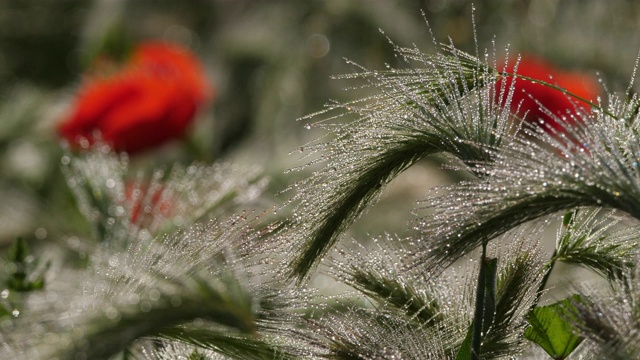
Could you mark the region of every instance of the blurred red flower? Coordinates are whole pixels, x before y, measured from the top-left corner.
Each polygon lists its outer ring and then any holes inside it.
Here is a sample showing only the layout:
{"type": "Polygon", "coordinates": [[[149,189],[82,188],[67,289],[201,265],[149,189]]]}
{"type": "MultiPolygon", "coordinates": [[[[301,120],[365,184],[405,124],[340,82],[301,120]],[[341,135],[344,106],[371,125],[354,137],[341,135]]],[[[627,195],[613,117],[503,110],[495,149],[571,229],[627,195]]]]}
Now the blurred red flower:
{"type": "MultiPolygon", "coordinates": [[[[551,132],[566,133],[566,129],[558,120],[567,125],[574,125],[579,118],[578,113],[591,111],[589,105],[584,102],[571,97],[558,90],[520,78],[515,80],[513,99],[510,105],[511,111],[518,116],[528,122],[540,125],[546,131],[551,132]],[[556,116],[551,116],[547,111],[556,116]]],[[[595,102],[599,93],[598,84],[593,77],[582,73],[565,71],[557,68],[540,58],[529,55],[521,57],[517,67],[517,74],[523,76],[543,81],[560,87],[591,102],[595,102]]],[[[515,78],[507,77],[496,83],[496,93],[500,92],[503,80],[508,90],[515,78]]],[[[517,62],[513,61],[508,64],[504,71],[512,73],[517,62]]]]}
{"type": "Polygon", "coordinates": [[[185,49],[178,46],[157,42],[146,42],[136,47],[127,63],[114,73],[105,77],[90,75],[78,93],[75,105],[71,113],[58,127],[59,134],[76,147],[84,138],[93,143],[95,135],[99,132],[101,139],[112,146],[114,150],[135,153],[155,147],[173,139],[182,137],[195,115],[197,110],[212,95],[212,91],[206,81],[204,72],[197,59],[185,49]]]}

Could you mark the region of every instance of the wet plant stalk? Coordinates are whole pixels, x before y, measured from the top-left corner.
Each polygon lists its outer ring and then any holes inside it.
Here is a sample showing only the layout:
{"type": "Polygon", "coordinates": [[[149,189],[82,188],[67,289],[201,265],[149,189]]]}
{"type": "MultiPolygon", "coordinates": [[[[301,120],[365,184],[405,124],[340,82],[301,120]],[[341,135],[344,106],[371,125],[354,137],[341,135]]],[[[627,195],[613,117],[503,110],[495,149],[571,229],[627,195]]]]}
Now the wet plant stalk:
{"type": "Polygon", "coordinates": [[[482,339],[483,322],[485,293],[486,283],[486,270],[488,262],[486,255],[486,251],[487,243],[483,242],[477,286],[473,324],[471,355],[471,360],[480,360],[480,351],[482,339]]]}
{"type": "Polygon", "coordinates": [[[535,301],[533,302],[531,310],[536,307],[546,287],[546,285],[550,277],[552,271],[557,260],[556,258],[557,254],[557,249],[555,249],[551,257],[550,261],[544,268],[545,273],[537,290],[536,295],[535,301]]]}

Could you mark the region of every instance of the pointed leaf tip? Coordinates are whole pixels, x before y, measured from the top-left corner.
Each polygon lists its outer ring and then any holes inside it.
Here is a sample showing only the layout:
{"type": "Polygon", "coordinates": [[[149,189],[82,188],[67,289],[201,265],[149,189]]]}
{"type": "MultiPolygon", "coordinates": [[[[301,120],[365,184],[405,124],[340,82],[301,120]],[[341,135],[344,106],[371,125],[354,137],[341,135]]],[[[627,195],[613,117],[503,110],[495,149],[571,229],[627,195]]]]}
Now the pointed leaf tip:
{"type": "Polygon", "coordinates": [[[574,295],[561,301],[548,306],[536,307],[529,316],[528,321],[530,325],[525,331],[525,337],[541,347],[554,359],[566,359],[577,347],[582,342],[583,338],[574,334],[574,330],[569,323],[567,317],[570,310],[574,308],[573,303],[581,300],[580,295],[574,295]]]}

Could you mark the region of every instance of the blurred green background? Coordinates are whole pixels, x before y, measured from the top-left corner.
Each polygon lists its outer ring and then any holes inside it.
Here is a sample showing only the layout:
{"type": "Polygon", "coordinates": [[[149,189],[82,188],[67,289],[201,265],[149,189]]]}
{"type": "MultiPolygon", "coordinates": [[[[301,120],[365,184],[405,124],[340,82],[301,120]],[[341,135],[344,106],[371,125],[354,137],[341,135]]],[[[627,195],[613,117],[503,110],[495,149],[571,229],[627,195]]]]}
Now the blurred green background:
{"type": "MultiPolygon", "coordinates": [[[[214,102],[201,112],[190,133],[189,146],[174,144],[134,161],[142,167],[181,162],[227,160],[249,165],[260,164],[271,181],[266,198],[255,207],[266,207],[287,198],[270,198],[305,173],[285,174],[285,170],[301,164],[294,150],[323,134],[313,129],[307,130],[297,118],[321,110],[328,101],[346,101],[364,94],[360,91],[343,91],[352,84],[344,80],[331,80],[331,76],[356,71],[343,60],[347,58],[370,69],[404,65],[394,55],[387,37],[397,44],[433,51],[434,47],[426,18],[437,42],[453,42],[461,49],[475,54],[474,36],[480,49],[496,49],[499,58],[508,45],[510,54],[522,52],[539,54],[561,67],[600,75],[611,92],[626,89],[640,45],[640,4],[631,0],[599,1],[522,0],[450,1],[333,0],[283,1],[218,0],[170,1],[9,0],[0,2],[0,222],[0,244],[6,245],[18,235],[34,241],[54,238],[81,221],[58,168],[62,151],[53,129],[68,110],[83,73],[92,58],[103,51],[122,57],[133,43],[154,38],[184,44],[200,57],[217,94],[214,102]]],[[[360,221],[353,234],[377,234],[404,230],[414,204],[434,185],[447,183],[447,175],[426,162],[402,175],[384,195],[381,203],[360,221]]]]}

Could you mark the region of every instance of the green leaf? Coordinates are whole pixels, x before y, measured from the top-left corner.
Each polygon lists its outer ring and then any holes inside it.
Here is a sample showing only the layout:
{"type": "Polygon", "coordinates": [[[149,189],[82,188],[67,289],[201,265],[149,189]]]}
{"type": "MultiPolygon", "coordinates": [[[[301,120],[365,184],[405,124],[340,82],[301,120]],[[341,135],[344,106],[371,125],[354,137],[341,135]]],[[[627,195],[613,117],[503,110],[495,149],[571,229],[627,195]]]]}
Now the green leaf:
{"type": "Polygon", "coordinates": [[[466,360],[471,359],[471,346],[472,342],[473,326],[470,326],[464,339],[456,355],[455,360],[466,360]]]}
{"type": "Polygon", "coordinates": [[[563,217],[563,225],[566,227],[568,227],[574,223],[574,219],[577,211],[567,211],[563,217]]]}
{"type": "Polygon", "coordinates": [[[573,295],[573,296],[551,305],[540,307],[536,307],[529,316],[528,321],[530,325],[525,332],[525,337],[541,347],[554,359],[566,359],[577,346],[582,342],[583,338],[574,334],[573,329],[567,320],[568,309],[574,308],[572,302],[580,301],[580,295],[573,295]]]}

